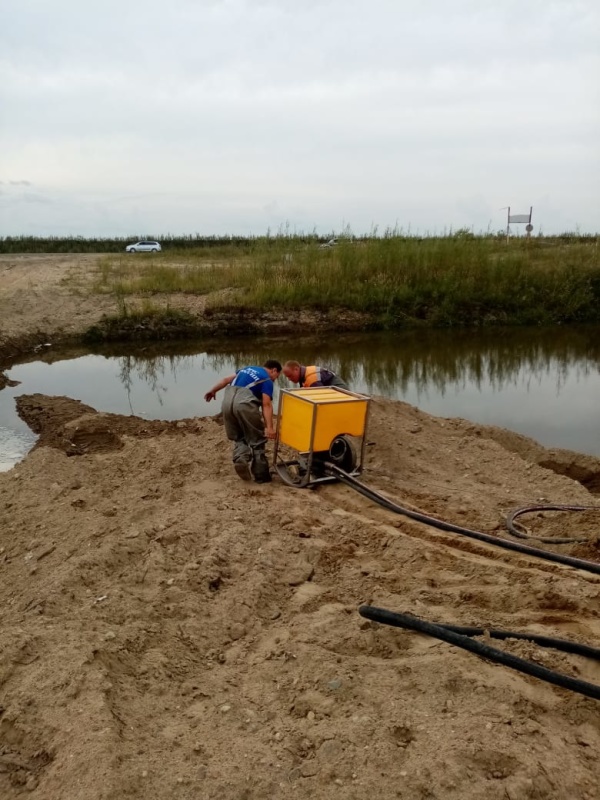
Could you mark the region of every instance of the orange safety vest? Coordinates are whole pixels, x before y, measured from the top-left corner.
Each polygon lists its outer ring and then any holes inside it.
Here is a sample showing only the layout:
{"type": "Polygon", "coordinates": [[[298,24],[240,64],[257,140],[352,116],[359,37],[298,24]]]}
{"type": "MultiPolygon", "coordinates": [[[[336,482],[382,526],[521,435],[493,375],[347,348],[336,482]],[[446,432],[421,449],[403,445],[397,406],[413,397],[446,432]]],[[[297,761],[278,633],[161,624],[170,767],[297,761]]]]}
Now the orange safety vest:
{"type": "Polygon", "coordinates": [[[304,380],[301,385],[305,388],[307,388],[321,381],[321,368],[313,365],[314,366],[307,366],[305,369],[304,380]]]}

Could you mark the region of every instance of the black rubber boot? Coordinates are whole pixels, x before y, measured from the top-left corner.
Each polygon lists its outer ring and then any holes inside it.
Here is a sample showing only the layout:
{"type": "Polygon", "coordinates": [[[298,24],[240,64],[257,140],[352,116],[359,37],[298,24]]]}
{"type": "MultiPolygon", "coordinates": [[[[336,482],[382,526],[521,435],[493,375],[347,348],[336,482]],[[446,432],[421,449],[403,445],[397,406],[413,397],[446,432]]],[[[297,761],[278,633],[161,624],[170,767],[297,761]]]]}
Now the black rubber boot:
{"type": "Polygon", "coordinates": [[[269,465],[264,451],[255,451],[253,455],[252,465],[251,468],[252,474],[256,483],[264,483],[271,482],[272,478],[269,469],[269,465]]]}
{"type": "Polygon", "coordinates": [[[251,469],[250,462],[246,460],[239,460],[234,463],[234,468],[237,474],[242,480],[247,481],[251,481],[251,469]]]}

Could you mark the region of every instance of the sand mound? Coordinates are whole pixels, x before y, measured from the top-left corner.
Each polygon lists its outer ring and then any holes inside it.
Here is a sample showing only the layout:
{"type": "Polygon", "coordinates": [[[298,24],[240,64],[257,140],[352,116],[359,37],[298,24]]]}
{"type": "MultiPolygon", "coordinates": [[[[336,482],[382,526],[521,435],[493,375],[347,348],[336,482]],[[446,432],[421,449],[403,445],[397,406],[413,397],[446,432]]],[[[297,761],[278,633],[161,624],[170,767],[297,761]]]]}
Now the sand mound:
{"type": "MultiPolygon", "coordinates": [[[[0,796],[92,800],[132,798],[357,798],[524,799],[529,798],[597,798],[600,787],[597,764],[600,735],[598,702],[536,680],[427,637],[374,624],[357,615],[358,604],[367,603],[416,614],[430,620],[543,633],[598,645],[600,638],[600,577],[463,539],[391,513],[338,483],[300,492],[275,482],[259,486],[241,483],[232,471],[222,425],[210,418],[164,423],[100,413],[66,398],[31,396],[19,400],[20,412],[40,435],[38,446],[19,466],[0,476],[0,607],[3,613],[0,658],[0,796]]],[[[500,535],[508,510],[535,502],[590,504],[595,500],[582,484],[540,465],[540,449],[465,422],[432,418],[407,405],[377,399],[373,404],[364,480],[403,504],[464,526],[500,535]]],[[[539,514],[523,520],[533,532],[590,536],[585,557],[598,559],[598,513],[539,514]]],[[[560,671],[600,684],[599,665],[515,640],[498,646],[560,671]]],[[[580,544],[546,548],[577,555],[580,544]]]]}

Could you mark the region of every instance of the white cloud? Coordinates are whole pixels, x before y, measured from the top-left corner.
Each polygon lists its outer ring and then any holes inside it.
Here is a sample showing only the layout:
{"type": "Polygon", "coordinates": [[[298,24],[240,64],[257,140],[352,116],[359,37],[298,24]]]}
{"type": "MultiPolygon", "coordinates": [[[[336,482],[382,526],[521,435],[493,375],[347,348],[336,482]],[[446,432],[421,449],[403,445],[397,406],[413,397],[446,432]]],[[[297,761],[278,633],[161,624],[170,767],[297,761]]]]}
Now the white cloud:
{"type": "Polygon", "coordinates": [[[595,2],[507,2],[374,0],[270,1],[232,0],[205,2],[174,0],[167,6],[134,0],[76,3],[72,0],[15,2],[8,23],[0,25],[0,172],[5,184],[26,177],[35,184],[37,196],[53,201],[35,210],[15,192],[4,192],[0,206],[1,228],[10,233],[58,232],[108,235],[142,228],[148,232],[261,233],[277,219],[303,229],[329,231],[347,222],[358,231],[395,224],[431,231],[453,226],[502,227],[504,205],[534,207],[534,221],[548,232],[575,227],[596,231],[600,198],[599,9],[595,2]]]}

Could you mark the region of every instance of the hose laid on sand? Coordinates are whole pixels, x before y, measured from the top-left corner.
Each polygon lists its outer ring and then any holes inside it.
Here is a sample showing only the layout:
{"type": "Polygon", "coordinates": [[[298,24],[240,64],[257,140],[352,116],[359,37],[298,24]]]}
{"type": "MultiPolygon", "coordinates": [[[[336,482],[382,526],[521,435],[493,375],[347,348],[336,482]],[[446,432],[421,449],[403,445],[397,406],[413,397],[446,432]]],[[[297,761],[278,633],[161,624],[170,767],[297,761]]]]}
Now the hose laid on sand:
{"type": "MultiPolygon", "coordinates": [[[[502,664],[550,683],[600,701],[600,686],[568,676],[480,642],[471,640],[471,636],[483,635],[486,631],[480,628],[431,623],[412,615],[393,612],[386,609],[365,605],[359,607],[359,614],[369,620],[388,625],[421,632],[467,650],[491,661],[502,664]]],[[[508,638],[527,639],[535,642],[541,646],[578,654],[600,661],[600,649],[559,639],[497,630],[489,630],[490,637],[502,639],[508,638]]]]}
{"type": "Polygon", "coordinates": [[[506,519],[506,525],[509,532],[516,537],[523,539],[534,539],[542,543],[555,544],[560,544],[583,543],[588,542],[590,538],[567,538],[539,537],[518,529],[517,526],[521,527],[519,523],[515,523],[516,519],[523,514],[541,511],[580,511],[593,510],[600,511],[600,507],[596,506],[578,505],[534,505],[517,509],[510,513],[506,519]]]}
{"type": "Polygon", "coordinates": [[[565,565],[596,574],[600,576],[600,563],[543,550],[456,525],[422,513],[414,511],[399,505],[340,469],[328,461],[325,465],[328,473],[374,502],[393,512],[410,518],[441,530],[457,533],[482,542],[549,561],[565,565]]]}

